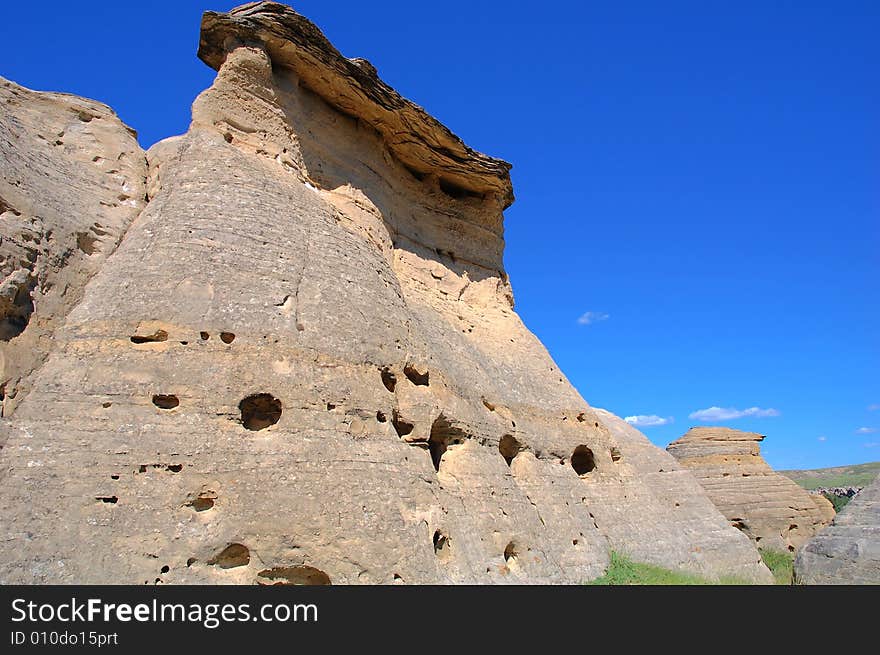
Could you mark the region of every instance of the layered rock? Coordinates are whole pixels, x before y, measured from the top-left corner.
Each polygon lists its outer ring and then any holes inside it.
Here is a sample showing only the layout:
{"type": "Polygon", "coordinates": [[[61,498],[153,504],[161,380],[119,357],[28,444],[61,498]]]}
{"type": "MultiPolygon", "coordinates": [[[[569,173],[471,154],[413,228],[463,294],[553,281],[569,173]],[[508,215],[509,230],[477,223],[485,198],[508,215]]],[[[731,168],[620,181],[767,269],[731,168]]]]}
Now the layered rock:
{"type": "Polygon", "coordinates": [[[512,290],[503,267],[503,209],[513,200],[507,164],[470,150],[442,125],[381,82],[367,61],[344,59],[310,22],[281,4],[259,3],[204,17],[199,54],[219,71],[214,84],[194,102],[191,130],[149,149],[148,202],[56,334],[52,356],[33,377],[33,388],[7,426],[11,438],[2,454],[0,578],[3,582],[225,583],[584,582],[602,573],[613,548],[647,561],[706,574],[767,582],[769,574],[751,543],[710,506],[689,476],[617,417],[589,408],[513,310],[512,290]]]}
{"type": "Polygon", "coordinates": [[[28,374],[41,365],[51,348],[54,331],[81,297],[85,282],[96,273],[144,204],[146,161],[133,131],[126,127],[108,107],[97,102],[64,94],[32,92],[0,77],[0,264],[0,415],[9,416],[29,389],[28,374]]]}
{"type": "Polygon", "coordinates": [[[795,581],[801,584],[880,584],[880,475],[873,482],[858,493],[853,498],[834,519],[832,523],[812,538],[799,550],[794,563],[795,581]]]}
{"type": "Polygon", "coordinates": [[[682,437],[668,446],[666,450],[695,475],[710,499],[732,525],[748,535],[759,547],[792,552],[834,518],[834,507],[824,497],[810,494],[788,478],[774,471],[761,457],[759,443],[765,439],[764,435],[721,427],[693,427],[682,437]]]}

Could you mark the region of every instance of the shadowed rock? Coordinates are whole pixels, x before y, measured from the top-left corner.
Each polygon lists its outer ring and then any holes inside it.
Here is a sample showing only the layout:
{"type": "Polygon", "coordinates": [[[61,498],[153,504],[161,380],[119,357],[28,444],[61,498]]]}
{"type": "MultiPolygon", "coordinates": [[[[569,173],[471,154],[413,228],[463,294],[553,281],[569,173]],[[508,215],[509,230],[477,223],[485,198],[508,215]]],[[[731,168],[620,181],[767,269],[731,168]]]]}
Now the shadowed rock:
{"type": "Polygon", "coordinates": [[[880,475],[871,484],[861,490],[834,519],[832,523],[807,542],[799,551],[794,561],[795,581],[802,584],[880,584],[880,475]]]}

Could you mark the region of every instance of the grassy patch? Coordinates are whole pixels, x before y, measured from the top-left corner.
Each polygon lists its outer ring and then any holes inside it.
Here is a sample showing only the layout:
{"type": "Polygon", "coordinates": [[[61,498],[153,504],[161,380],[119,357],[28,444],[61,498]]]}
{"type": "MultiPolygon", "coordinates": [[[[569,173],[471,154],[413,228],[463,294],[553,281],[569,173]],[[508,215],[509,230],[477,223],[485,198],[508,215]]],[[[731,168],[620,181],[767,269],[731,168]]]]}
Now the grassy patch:
{"type": "Polygon", "coordinates": [[[709,581],[696,575],[672,571],[658,566],[635,562],[623,555],[612,551],[610,565],[605,574],[589,583],[591,585],[701,585],[724,584],[741,584],[736,579],[725,579],[717,583],[709,581]]]}
{"type": "Polygon", "coordinates": [[[849,486],[862,487],[870,483],[880,472],[880,462],[873,462],[864,464],[821,469],[803,470],[790,470],[779,471],[807,490],[811,490],[821,487],[845,487],[849,486]]]}
{"type": "Polygon", "coordinates": [[[788,585],[792,584],[793,568],[793,557],[791,553],[784,552],[766,549],[761,549],[760,553],[763,561],[773,574],[777,584],[782,585],[788,585]]]}
{"type": "Polygon", "coordinates": [[[838,496],[828,493],[823,493],[822,495],[831,502],[833,506],[836,513],[838,513],[850,502],[851,498],[847,496],[838,496]]]}

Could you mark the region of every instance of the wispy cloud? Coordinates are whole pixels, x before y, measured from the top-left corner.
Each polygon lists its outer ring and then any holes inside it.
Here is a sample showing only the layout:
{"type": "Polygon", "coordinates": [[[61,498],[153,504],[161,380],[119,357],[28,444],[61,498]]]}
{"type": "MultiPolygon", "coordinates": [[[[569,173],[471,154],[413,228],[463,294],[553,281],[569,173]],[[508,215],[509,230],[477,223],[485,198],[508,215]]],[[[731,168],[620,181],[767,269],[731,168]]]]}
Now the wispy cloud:
{"type": "Polygon", "coordinates": [[[875,411],[880,410],[880,403],[874,403],[869,405],[868,404],[867,410],[870,411],[875,411]]]}
{"type": "Polygon", "coordinates": [[[772,408],[763,409],[758,407],[753,407],[741,410],[734,408],[725,408],[713,406],[708,408],[695,411],[689,415],[689,418],[701,421],[716,422],[748,417],[758,418],[775,417],[779,416],[780,412],[776,409],[772,408]]]}
{"type": "Polygon", "coordinates": [[[860,427],[854,432],[857,434],[871,434],[876,433],[879,429],[872,427],[860,427]]]}
{"type": "Polygon", "coordinates": [[[820,442],[824,442],[827,441],[827,437],[823,435],[821,436],[820,436],[816,439],[820,442]]]}
{"type": "Polygon", "coordinates": [[[670,416],[665,418],[657,415],[635,415],[625,417],[624,420],[629,424],[638,427],[651,427],[667,425],[674,422],[674,418],[670,416]]]}
{"type": "Polygon", "coordinates": [[[880,446],[880,442],[868,442],[863,444],[864,447],[868,448],[872,448],[880,446]]]}
{"type": "Polygon", "coordinates": [[[609,313],[588,311],[583,314],[577,319],[577,323],[581,325],[589,325],[606,320],[610,317],[609,313]]]}

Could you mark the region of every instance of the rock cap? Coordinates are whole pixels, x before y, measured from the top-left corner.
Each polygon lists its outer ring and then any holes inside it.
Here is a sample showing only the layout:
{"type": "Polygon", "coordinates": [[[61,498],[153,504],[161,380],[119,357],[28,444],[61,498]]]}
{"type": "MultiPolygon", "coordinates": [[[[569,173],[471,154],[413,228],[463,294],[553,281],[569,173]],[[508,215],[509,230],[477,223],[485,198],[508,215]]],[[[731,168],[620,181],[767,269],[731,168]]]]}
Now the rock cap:
{"type": "Polygon", "coordinates": [[[300,82],[338,110],[364,121],[378,131],[394,156],[418,175],[437,175],[441,182],[458,191],[480,196],[495,195],[504,209],[513,203],[514,197],[509,172],[512,164],[475,151],[421,107],[403,97],[378,77],[375,67],[363,59],[344,57],[313,23],[286,5],[273,2],[253,2],[235,8],[226,13],[208,11],[203,14],[198,57],[217,71],[232,50],[243,45],[263,47],[275,65],[293,70],[300,82]]]}

